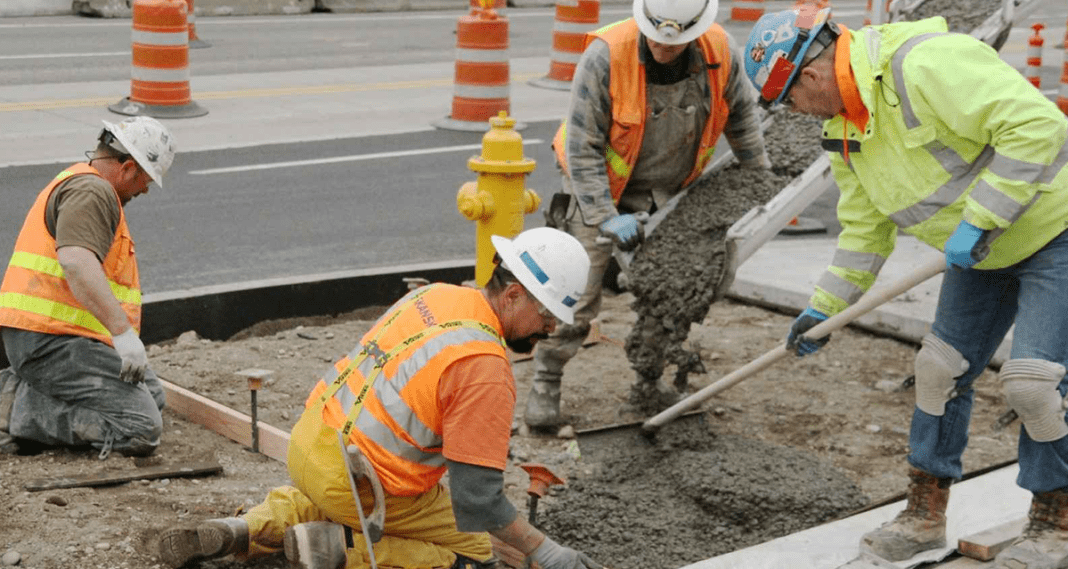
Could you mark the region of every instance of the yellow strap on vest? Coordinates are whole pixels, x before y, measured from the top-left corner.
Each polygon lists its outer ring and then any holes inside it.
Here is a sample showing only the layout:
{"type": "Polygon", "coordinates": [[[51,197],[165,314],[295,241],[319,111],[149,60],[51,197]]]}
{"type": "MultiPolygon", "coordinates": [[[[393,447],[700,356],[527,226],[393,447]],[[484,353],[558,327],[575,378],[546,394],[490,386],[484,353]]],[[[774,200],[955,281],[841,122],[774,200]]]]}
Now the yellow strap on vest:
{"type": "MultiPolygon", "coordinates": [[[[435,325],[424,329],[403,341],[377,361],[371,374],[365,381],[352,406],[342,430],[343,435],[347,437],[359,414],[371,385],[384,366],[397,354],[421,339],[433,333],[459,327],[480,329],[492,335],[504,346],[505,342],[495,329],[483,322],[472,320],[458,320],[435,325]]],[[[430,286],[416,293],[407,301],[395,310],[388,320],[383,323],[375,337],[368,341],[358,355],[352,359],[320,397],[317,404],[318,410],[345,385],[346,378],[369,356],[368,345],[375,345],[398,317],[411,305],[429,291],[430,286]]]]}
{"type": "MultiPolygon", "coordinates": [[[[17,267],[49,275],[58,278],[64,278],[64,272],[58,260],[49,257],[21,251],[16,251],[12,256],[8,266],[17,267]]],[[[140,290],[130,288],[119,284],[109,279],[108,282],[112,293],[120,303],[141,305],[142,299],[140,290]]]]}
{"type": "Polygon", "coordinates": [[[0,308],[6,308],[19,310],[47,317],[84,328],[105,336],[112,335],[102,324],[99,320],[88,311],[53,301],[18,293],[9,292],[0,294],[0,308]]]}

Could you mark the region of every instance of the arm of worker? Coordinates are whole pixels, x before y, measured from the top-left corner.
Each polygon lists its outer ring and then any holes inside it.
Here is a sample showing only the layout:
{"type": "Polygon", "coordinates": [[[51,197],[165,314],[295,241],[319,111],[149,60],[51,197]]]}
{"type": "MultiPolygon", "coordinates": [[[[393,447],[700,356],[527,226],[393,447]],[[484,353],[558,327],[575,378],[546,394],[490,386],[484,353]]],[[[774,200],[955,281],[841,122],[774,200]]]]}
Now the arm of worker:
{"type": "Polygon", "coordinates": [[[1068,149],[1065,144],[1068,133],[1068,119],[1015,69],[1000,59],[999,54],[984,43],[950,34],[921,42],[903,59],[902,73],[908,80],[908,97],[916,117],[922,126],[952,133],[949,138],[959,137],[992,147],[994,154],[992,161],[979,174],[977,183],[966,199],[962,220],[982,230],[1008,227],[1032,202],[1038,191],[1051,191],[1050,183],[1068,159],[1068,149]],[[952,73],[946,70],[946,61],[953,61],[952,73]]]}
{"type": "Polygon", "coordinates": [[[112,294],[107,278],[102,266],[94,253],[86,248],[75,246],[67,246],[58,249],[57,256],[71,291],[80,304],[101,322],[111,333],[114,347],[122,361],[122,365],[119,378],[130,383],[142,382],[147,366],[147,355],[143,344],[118,301],[112,294]]]}
{"type": "Polygon", "coordinates": [[[809,305],[813,309],[827,316],[833,316],[857,301],[874,283],[886,260],[893,251],[896,243],[897,226],[873,205],[861,183],[838,153],[830,153],[832,172],[840,190],[837,213],[842,229],[838,237],[837,248],[830,264],[817,283],[809,305]]]}
{"type": "Polygon", "coordinates": [[[565,153],[573,191],[585,225],[597,226],[617,216],[618,212],[612,199],[606,168],[605,154],[612,120],[612,104],[609,90],[610,56],[608,44],[599,39],[591,42],[580,58],[573,76],[569,110],[566,125],[567,132],[565,153]]]}
{"type": "Polygon", "coordinates": [[[55,191],[46,211],[46,225],[55,237],[57,249],[57,259],[64,272],[64,277],[75,299],[111,333],[113,345],[122,361],[119,378],[128,382],[142,382],[147,364],[147,357],[144,346],[117,299],[113,295],[101,261],[107,256],[122,214],[111,186],[94,176],[77,176],[55,191]]]}
{"type": "Polygon", "coordinates": [[[724,94],[729,110],[723,133],[740,165],[745,168],[770,169],[771,163],[766,151],[764,137],[761,128],[761,113],[758,108],[756,91],[746,76],[740,50],[733,38],[728,35],[728,43],[731,56],[731,62],[727,85],[724,94]]]}

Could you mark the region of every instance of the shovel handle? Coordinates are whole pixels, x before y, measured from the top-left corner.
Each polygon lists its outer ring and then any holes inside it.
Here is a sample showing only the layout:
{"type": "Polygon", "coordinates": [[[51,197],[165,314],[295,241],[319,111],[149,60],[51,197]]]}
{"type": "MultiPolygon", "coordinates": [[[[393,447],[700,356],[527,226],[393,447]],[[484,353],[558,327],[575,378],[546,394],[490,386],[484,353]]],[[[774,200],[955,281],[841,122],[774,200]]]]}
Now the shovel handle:
{"type": "MultiPolygon", "coordinates": [[[[862,297],[859,301],[810,329],[804,336],[810,339],[818,340],[841,328],[886,302],[944,271],[946,262],[944,255],[938,255],[922,265],[906,276],[885,287],[870,292],[862,297]]],[[[740,368],[698,391],[644,422],[641,428],[647,432],[652,432],[713,396],[731,387],[745,379],[765,369],[780,359],[792,353],[785,345],[780,345],[740,368]]]]}

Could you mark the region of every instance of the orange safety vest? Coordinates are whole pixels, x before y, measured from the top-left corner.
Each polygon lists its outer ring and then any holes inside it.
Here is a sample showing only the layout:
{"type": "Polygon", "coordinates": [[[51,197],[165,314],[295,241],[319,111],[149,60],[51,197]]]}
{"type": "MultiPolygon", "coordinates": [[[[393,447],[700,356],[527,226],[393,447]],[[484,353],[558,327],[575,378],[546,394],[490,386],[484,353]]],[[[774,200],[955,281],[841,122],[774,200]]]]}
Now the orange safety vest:
{"type": "MultiPolygon", "coordinates": [[[[48,232],[45,221],[45,212],[49,197],[59,184],[74,176],[85,175],[101,176],[98,171],[85,163],[77,163],[61,172],[41,191],[29,212],[18,237],[0,289],[0,326],[16,328],[49,334],[84,336],[112,345],[111,334],[97,318],[79,303],[71,291],[58,261],[55,238],[48,232]]],[[[134,329],[139,331],[141,322],[141,292],[134,246],[120,202],[121,217],[111,246],[102,266],[113,294],[120,303],[134,329]]]]}
{"type": "Polygon", "coordinates": [[[499,320],[478,289],[445,284],[435,284],[418,289],[400,300],[316,386],[307,400],[301,422],[312,421],[293,429],[293,444],[308,448],[337,448],[337,431],[345,436],[346,444],[356,444],[373,465],[386,492],[399,496],[418,495],[431,489],[445,473],[446,467],[442,449],[443,416],[438,401],[438,385],[445,368],[464,357],[488,355],[507,358],[499,320]],[[304,437],[330,440],[303,441],[304,437]]]}
{"type": "MultiPolygon", "coordinates": [[[[604,27],[586,35],[585,47],[597,38],[606,41],[610,48],[610,91],[613,119],[606,148],[606,168],[613,202],[618,203],[639,155],[647,116],[646,101],[646,73],[638,58],[639,41],[642,36],[634,19],[630,18],[604,27]]],[[[712,109],[704,126],[702,138],[693,170],[682,186],[688,185],[699,176],[709,161],[726,122],[729,110],[724,94],[728,82],[731,61],[726,33],[718,24],[714,25],[696,40],[706,62],[710,92],[713,97],[712,109]]],[[[558,129],[553,144],[558,162],[566,174],[568,170],[566,159],[566,119],[558,129]]]]}

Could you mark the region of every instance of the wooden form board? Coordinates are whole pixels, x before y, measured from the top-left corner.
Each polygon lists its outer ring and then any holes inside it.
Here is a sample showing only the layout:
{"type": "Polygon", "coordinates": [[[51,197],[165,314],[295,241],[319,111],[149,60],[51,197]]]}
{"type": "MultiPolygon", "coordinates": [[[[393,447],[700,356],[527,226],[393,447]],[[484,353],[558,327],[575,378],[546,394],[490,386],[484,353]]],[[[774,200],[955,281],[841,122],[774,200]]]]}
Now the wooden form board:
{"type": "Polygon", "coordinates": [[[28,482],[24,487],[27,491],[34,492],[46,490],[61,489],[81,487],[95,487],[119,484],[135,480],[149,480],[165,478],[204,476],[223,472],[223,467],[215,462],[204,462],[179,466],[169,465],[141,468],[132,471],[128,470],[113,471],[103,470],[99,472],[87,475],[39,479],[28,482]]]}
{"type": "Polygon", "coordinates": [[[958,544],[958,551],[963,555],[976,560],[987,561],[994,559],[997,554],[1009,546],[1023,531],[1027,523],[1027,517],[1004,523],[985,530],[959,539],[958,544]]]}
{"type": "MultiPolygon", "coordinates": [[[[161,383],[166,393],[168,408],[192,422],[205,427],[235,442],[250,447],[252,442],[251,417],[176,385],[161,379],[161,383]]],[[[284,463],[285,462],[290,436],[288,432],[258,421],[260,453],[284,463]]]]}

